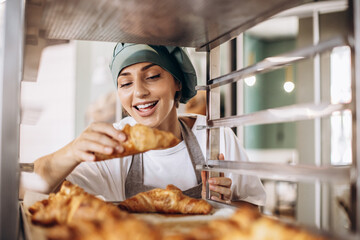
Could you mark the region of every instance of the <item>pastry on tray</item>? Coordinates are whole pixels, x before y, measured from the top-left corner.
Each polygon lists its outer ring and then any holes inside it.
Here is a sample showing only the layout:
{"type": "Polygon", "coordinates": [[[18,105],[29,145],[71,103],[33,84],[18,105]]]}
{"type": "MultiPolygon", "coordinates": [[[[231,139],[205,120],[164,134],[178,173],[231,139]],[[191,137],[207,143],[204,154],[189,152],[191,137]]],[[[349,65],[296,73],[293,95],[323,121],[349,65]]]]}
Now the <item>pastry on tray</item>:
{"type": "Polygon", "coordinates": [[[240,207],[231,217],[227,217],[209,220],[205,225],[197,226],[178,233],[169,233],[159,225],[139,218],[135,215],[121,210],[120,208],[138,212],[158,212],[196,214],[205,214],[211,212],[211,207],[206,201],[194,199],[183,195],[180,189],[172,185],[168,185],[166,189],[156,189],[136,195],[121,203],[119,208],[111,203],[107,203],[86,192],[77,186],[65,181],[59,192],[50,194],[49,198],[35,203],[28,209],[33,224],[44,227],[47,239],[52,240],[123,240],[127,239],[150,240],[287,240],[291,239],[298,240],[325,240],[325,238],[309,232],[299,227],[282,223],[274,219],[261,215],[256,208],[240,207]]]}
{"type": "Polygon", "coordinates": [[[126,124],[122,131],[127,135],[127,140],[123,143],[124,151],[121,153],[114,153],[110,155],[95,153],[96,159],[98,161],[132,155],[144,152],[151,150],[163,149],[172,147],[178,144],[181,141],[170,132],[162,131],[155,128],[148,127],[141,124],[137,124],[133,126],[126,124]]]}
{"type": "Polygon", "coordinates": [[[173,214],[177,213],[182,214],[208,214],[212,211],[212,207],[209,203],[202,199],[195,199],[184,195],[180,189],[173,185],[169,185],[164,189],[157,188],[146,192],[142,192],[132,197],[127,199],[119,204],[119,208],[130,212],[143,213],[169,213],[173,214]]]}
{"type": "Polygon", "coordinates": [[[149,223],[134,217],[126,212],[121,210],[111,203],[107,203],[86,192],[78,186],[74,185],[67,181],[64,181],[59,192],[50,194],[49,198],[45,200],[37,202],[28,208],[31,215],[31,220],[33,224],[46,227],[47,231],[46,235],[47,239],[55,240],[62,240],[69,239],[73,240],[92,239],[145,239],[154,240],[161,239],[161,233],[156,227],[149,223]]]}

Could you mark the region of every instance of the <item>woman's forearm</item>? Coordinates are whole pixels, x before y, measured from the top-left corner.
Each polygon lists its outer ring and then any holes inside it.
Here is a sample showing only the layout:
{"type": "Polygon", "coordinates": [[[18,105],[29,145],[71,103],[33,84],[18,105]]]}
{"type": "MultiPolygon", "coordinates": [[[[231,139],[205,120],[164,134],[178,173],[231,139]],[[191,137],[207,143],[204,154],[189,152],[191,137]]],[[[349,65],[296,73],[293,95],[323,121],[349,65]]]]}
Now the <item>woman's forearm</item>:
{"type": "Polygon", "coordinates": [[[113,153],[116,149],[121,148],[115,151],[123,152],[122,142],[126,140],[125,134],[121,131],[115,129],[110,123],[92,123],[75,139],[64,147],[53,153],[37,159],[34,164],[35,172],[43,178],[49,185],[48,191],[50,192],[55,190],[58,185],[69,175],[76,166],[82,162],[92,162],[96,160],[94,153],[109,154],[113,153]]]}
{"type": "Polygon", "coordinates": [[[63,148],[51,154],[42,157],[38,159],[34,162],[34,169],[35,173],[39,175],[46,181],[49,186],[48,188],[48,192],[54,191],[59,184],[65,179],[80,162],[79,162],[72,158],[71,154],[69,154],[68,145],[63,148]]]}

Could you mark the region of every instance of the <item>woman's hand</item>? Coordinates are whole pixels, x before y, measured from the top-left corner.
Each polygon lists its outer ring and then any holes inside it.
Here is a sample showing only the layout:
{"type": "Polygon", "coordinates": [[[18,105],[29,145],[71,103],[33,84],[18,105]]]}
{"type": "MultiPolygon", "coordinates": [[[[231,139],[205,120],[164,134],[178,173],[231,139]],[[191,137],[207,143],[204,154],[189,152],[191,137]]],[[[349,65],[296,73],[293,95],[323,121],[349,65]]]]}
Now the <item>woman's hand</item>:
{"type": "Polygon", "coordinates": [[[95,161],[94,151],[95,152],[109,155],[115,152],[122,153],[124,149],[121,143],[126,140],[126,136],[121,130],[116,130],[111,124],[107,123],[103,123],[97,122],[98,123],[93,123],[87,128],[73,141],[67,145],[67,153],[69,157],[73,159],[77,162],[88,161],[95,161]]]}
{"type": "Polygon", "coordinates": [[[95,161],[94,152],[106,154],[111,154],[115,151],[122,153],[124,150],[122,144],[126,139],[126,135],[121,131],[114,128],[111,124],[105,123],[92,123],[89,127],[82,132],[77,138],[62,148],[55,152],[42,157],[36,160],[34,164],[34,169],[35,173],[41,176],[48,184],[48,192],[54,191],[59,184],[69,175],[78,164],[84,161],[95,161]]]}
{"type": "MultiPolygon", "coordinates": [[[[226,203],[230,203],[231,201],[231,190],[232,180],[229,178],[224,177],[224,173],[220,173],[220,177],[216,177],[210,178],[208,180],[209,186],[209,190],[216,192],[220,194],[221,198],[220,198],[216,196],[211,196],[212,201],[213,200],[218,201],[226,203]]],[[[220,160],[224,160],[224,155],[220,153],[218,159],[220,160]]],[[[202,171],[202,176],[203,178],[207,176],[206,172],[202,171]]],[[[205,195],[204,190],[205,189],[203,186],[203,194],[202,192],[203,199],[205,195]]]]}

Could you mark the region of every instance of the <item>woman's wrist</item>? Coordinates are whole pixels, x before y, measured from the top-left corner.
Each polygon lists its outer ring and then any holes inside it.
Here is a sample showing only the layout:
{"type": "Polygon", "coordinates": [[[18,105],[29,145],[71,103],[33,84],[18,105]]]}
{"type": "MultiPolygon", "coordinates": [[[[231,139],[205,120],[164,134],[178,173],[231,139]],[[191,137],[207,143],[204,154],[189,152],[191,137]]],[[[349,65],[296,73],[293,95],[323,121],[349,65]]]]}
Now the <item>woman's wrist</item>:
{"type": "Polygon", "coordinates": [[[82,160],[77,158],[72,148],[73,141],[71,142],[61,149],[55,152],[53,158],[53,160],[60,163],[61,160],[62,165],[75,166],[76,166],[82,162],[82,160]]]}

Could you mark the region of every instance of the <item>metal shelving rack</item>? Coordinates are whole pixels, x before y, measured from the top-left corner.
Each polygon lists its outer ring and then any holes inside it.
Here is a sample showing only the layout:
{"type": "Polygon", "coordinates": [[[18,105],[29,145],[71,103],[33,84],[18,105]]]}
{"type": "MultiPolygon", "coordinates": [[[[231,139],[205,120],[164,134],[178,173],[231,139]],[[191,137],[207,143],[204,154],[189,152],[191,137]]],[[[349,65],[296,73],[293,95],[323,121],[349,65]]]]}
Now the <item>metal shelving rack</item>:
{"type": "Polygon", "coordinates": [[[360,59],[360,43],[360,5],[359,1],[349,1],[349,10],[353,26],[348,35],[334,38],[323,42],[319,41],[319,13],[315,12],[313,16],[314,39],[313,45],[280,55],[267,58],[260,62],[222,76],[211,74],[213,68],[218,65],[218,59],[212,58],[212,51],[218,51],[218,49],[210,49],[210,78],[208,78],[206,86],[201,86],[197,89],[207,90],[208,99],[207,106],[207,125],[198,128],[206,128],[208,132],[207,165],[198,165],[196,169],[212,172],[230,172],[239,174],[252,175],[267,179],[315,183],[318,188],[321,182],[341,184],[346,183],[351,185],[351,207],[353,216],[351,220],[355,223],[352,227],[353,233],[343,238],[358,238],[360,234],[360,172],[358,167],[360,163],[360,157],[358,153],[360,149],[359,134],[359,119],[356,114],[359,110],[359,103],[360,59]],[[289,165],[270,163],[256,163],[213,160],[218,152],[218,131],[212,131],[221,127],[232,127],[273,123],[290,122],[313,119],[315,124],[315,164],[311,165],[289,165]],[[306,59],[314,56],[314,102],[305,104],[299,104],[260,111],[252,113],[220,118],[219,93],[218,87],[239,81],[247,77],[266,72],[306,59]],[[352,103],[334,104],[320,101],[320,65],[319,54],[329,51],[338,46],[347,46],[351,47],[352,91],[352,103]],[[352,139],[352,165],[346,166],[340,166],[322,165],[320,153],[321,149],[320,128],[320,119],[338,111],[347,110],[351,110],[353,118],[352,139]]]}
{"type": "Polygon", "coordinates": [[[313,1],[309,0],[222,0],[186,0],[182,1],[172,0],[161,1],[157,0],[144,1],[140,0],[26,0],[7,0],[4,26],[2,75],[0,79],[1,99],[0,172],[0,239],[17,239],[18,233],[19,219],[18,215],[19,157],[20,95],[20,81],[36,81],[41,52],[46,46],[71,40],[83,40],[117,42],[128,42],[193,47],[199,50],[208,52],[208,79],[206,88],[208,97],[207,112],[207,124],[206,128],[208,133],[207,150],[208,165],[213,167],[198,166],[199,169],[215,171],[230,171],[245,174],[253,174],[270,178],[292,177],[297,180],[313,181],[317,179],[324,181],[333,179],[334,173],[341,182],[350,182],[353,187],[353,205],[356,215],[356,233],[360,234],[360,167],[360,155],[360,143],[357,139],[360,134],[360,121],[354,113],[359,112],[360,83],[360,4],[358,0],[349,0],[352,11],[353,33],[349,36],[338,38],[325,42],[315,42],[314,46],[296,50],[281,56],[293,60],[283,61],[275,58],[266,60],[223,76],[219,75],[219,45],[232,39],[251,27],[284,10],[313,1]],[[283,122],[304,119],[318,119],[335,111],[351,108],[354,115],[353,149],[353,166],[339,168],[322,166],[289,166],[266,164],[220,162],[216,160],[218,127],[223,126],[235,126],[275,122],[271,115],[285,113],[290,109],[296,110],[296,115],[292,114],[277,120],[283,122]],[[220,118],[220,95],[218,86],[238,81],[246,76],[278,68],[302,58],[307,58],[341,45],[350,45],[352,49],[353,102],[349,104],[333,104],[316,102],[309,105],[297,105],[228,118],[220,118]],[[311,106],[311,114],[302,110],[311,106]],[[304,173],[313,176],[306,178],[304,173]]]}

